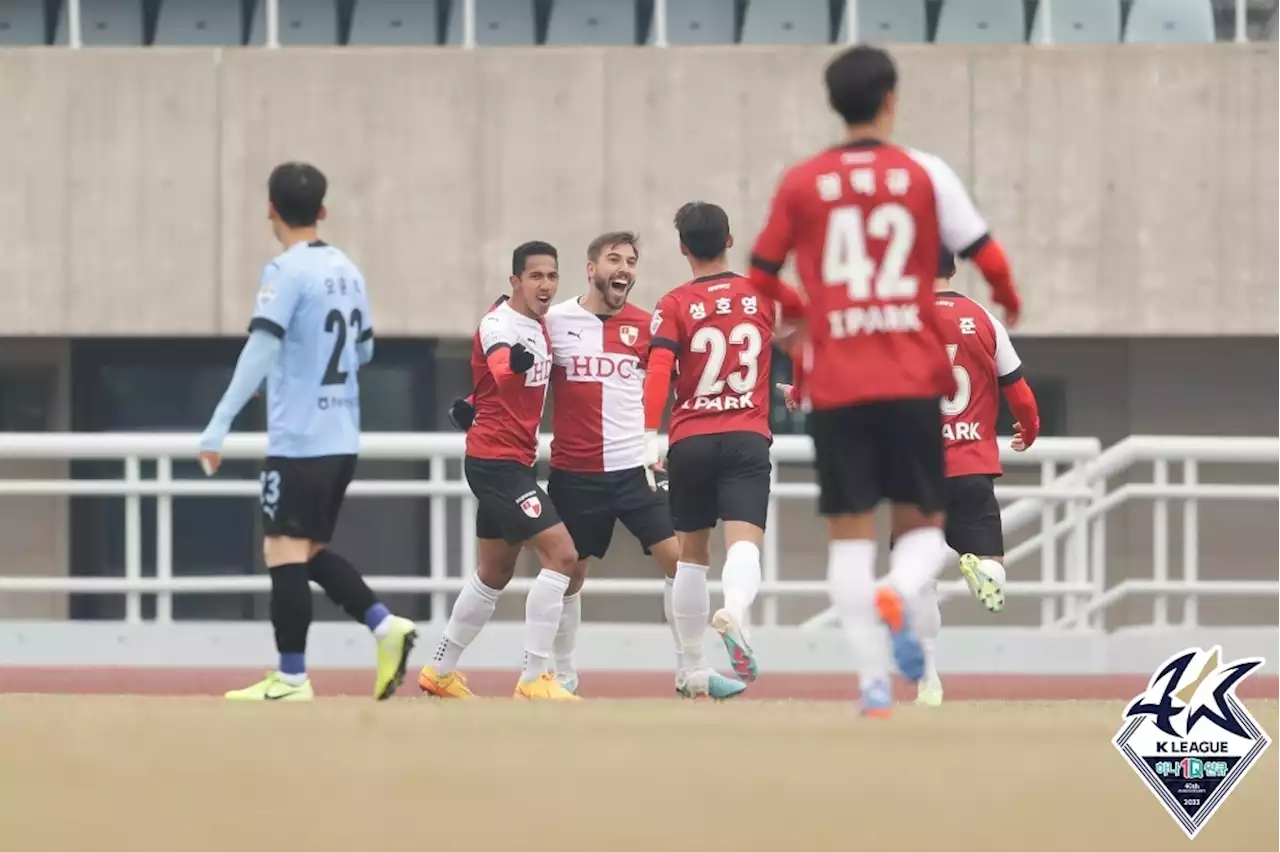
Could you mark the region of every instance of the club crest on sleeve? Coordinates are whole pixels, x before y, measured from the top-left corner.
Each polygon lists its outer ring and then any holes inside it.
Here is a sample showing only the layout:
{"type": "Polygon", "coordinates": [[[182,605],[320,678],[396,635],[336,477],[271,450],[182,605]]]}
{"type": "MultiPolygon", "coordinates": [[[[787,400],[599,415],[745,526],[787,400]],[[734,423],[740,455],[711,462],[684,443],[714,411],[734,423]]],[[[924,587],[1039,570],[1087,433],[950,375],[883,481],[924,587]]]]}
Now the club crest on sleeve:
{"type": "Polygon", "coordinates": [[[639,329],[635,326],[629,325],[623,325],[619,327],[619,336],[622,343],[626,346],[633,347],[638,340],[639,329]]]}
{"type": "Polygon", "coordinates": [[[271,284],[265,284],[260,289],[257,296],[257,301],[260,306],[266,308],[276,297],[276,292],[274,288],[271,284]]]}
{"type": "Polygon", "coordinates": [[[650,325],[650,331],[651,335],[656,335],[662,323],[663,319],[660,309],[655,309],[652,315],[650,325]]]}
{"type": "Polygon", "coordinates": [[[1209,649],[1188,648],[1170,657],[1152,676],[1145,692],[1133,700],[1125,710],[1123,724],[1112,742],[1188,837],[1193,839],[1271,743],[1269,738],[1236,695],[1237,685],[1266,661],[1259,656],[1223,663],[1220,646],[1209,649]]]}
{"type": "Polygon", "coordinates": [[[532,519],[536,519],[540,517],[542,513],[542,505],[538,496],[534,491],[521,496],[517,501],[520,508],[525,515],[532,519]]]}

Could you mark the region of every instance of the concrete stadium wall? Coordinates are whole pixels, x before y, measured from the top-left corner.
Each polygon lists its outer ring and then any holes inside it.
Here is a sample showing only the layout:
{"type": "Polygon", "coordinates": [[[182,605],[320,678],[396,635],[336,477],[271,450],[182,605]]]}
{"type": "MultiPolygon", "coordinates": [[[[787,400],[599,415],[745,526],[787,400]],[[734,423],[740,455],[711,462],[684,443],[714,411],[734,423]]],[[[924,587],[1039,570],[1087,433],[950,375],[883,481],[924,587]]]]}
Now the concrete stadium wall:
{"type": "MultiPolygon", "coordinates": [[[[312,159],[332,178],[330,236],[367,269],[379,331],[396,334],[469,335],[482,308],[504,287],[511,247],[530,238],[550,239],[563,249],[569,286],[577,285],[586,241],[604,229],[635,228],[647,237],[637,300],[644,305],[687,276],[670,228],[671,214],[689,198],[714,199],[730,211],[743,260],[784,166],[839,137],[823,99],[820,71],[832,48],[677,48],[673,49],[300,49],[0,50],[0,161],[20,166],[0,171],[0,240],[6,255],[6,310],[0,313],[0,335],[242,334],[260,268],[275,251],[265,220],[265,178],[282,159],[312,159]]],[[[965,179],[1014,260],[1027,297],[1024,333],[1040,335],[1276,334],[1277,330],[1277,50],[1274,44],[1142,48],[906,47],[895,49],[903,80],[900,139],[944,156],[965,179]]]]}

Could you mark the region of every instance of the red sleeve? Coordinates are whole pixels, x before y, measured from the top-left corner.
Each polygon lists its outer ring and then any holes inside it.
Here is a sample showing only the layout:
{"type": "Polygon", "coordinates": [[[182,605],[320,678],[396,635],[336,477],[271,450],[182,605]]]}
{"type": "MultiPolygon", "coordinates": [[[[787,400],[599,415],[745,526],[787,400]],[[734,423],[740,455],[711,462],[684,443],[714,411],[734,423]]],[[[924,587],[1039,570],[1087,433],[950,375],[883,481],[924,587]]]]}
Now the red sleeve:
{"type": "Polygon", "coordinates": [[[681,342],[680,309],[677,300],[672,293],[668,293],[659,300],[650,318],[650,360],[656,348],[665,348],[675,351],[681,342]]]}
{"type": "Polygon", "coordinates": [[[660,346],[651,348],[645,376],[643,400],[644,398],[645,431],[655,431],[660,427],[669,396],[671,374],[675,360],[675,354],[670,348],[660,346]]]}
{"type": "Polygon", "coordinates": [[[993,239],[987,239],[972,256],[972,260],[979,269],[991,288],[993,300],[1012,315],[1016,316],[1020,311],[1020,298],[1013,281],[1012,272],[1002,247],[993,239]]]}
{"type": "Polygon", "coordinates": [[[782,305],[782,319],[787,320],[804,315],[805,304],[798,292],[784,284],[777,276],[794,247],[793,226],[787,192],[789,174],[784,176],[775,193],[764,228],[757,237],[752,250],[750,269],[748,275],[751,286],[763,296],[782,305]]]}
{"type": "Polygon", "coordinates": [[[496,382],[500,385],[505,385],[520,377],[510,368],[510,348],[504,345],[494,349],[486,356],[486,363],[491,374],[496,382]]]}
{"type": "Polygon", "coordinates": [[[1038,435],[1040,425],[1037,402],[1033,392],[1024,377],[1017,381],[1002,388],[1003,394],[1015,418],[1018,423],[1026,445],[1030,446],[1038,435]]]}

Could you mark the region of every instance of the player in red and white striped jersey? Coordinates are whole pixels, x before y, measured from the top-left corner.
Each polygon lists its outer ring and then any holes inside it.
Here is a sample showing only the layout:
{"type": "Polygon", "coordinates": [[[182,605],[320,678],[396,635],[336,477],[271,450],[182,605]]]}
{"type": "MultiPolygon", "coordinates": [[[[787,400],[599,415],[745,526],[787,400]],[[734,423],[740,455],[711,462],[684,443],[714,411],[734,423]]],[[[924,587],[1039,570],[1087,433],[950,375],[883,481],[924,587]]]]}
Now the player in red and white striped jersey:
{"type": "MultiPolygon", "coordinates": [[[[675,688],[687,697],[705,694],[724,699],[742,692],[744,685],[704,667],[696,670],[687,665],[671,611],[671,591],[679,553],[665,491],[650,488],[644,465],[644,420],[643,389],[650,342],[650,314],[626,300],[635,282],[639,256],[637,234],[623,230],[598,235],[587,248],[587,293],[556,305],[547,313],[546,324],[552,347],[553,437],[548,492],[573,539],[580,559],[579,576],[585,576],[588,560],[604,558],[619,520],[658,562],[667,578],[663,605],[679,654],[675,688]]],[[[556,676],[567,690],[576,691],[579,679],[572,659],[581,615],[578,581],[569,587],[555,647],[556,676]]]]}
{"type": "Polygon", "coordinates": [[[539,427],[553,363],[543,320],[557,291],[559,278],[557,252],[549,243],[529,242],[513,251],[510,299],[500,299],[481,320],[473,342],[472,368],[475,389],[471,403],[454,402],[453,417],[463,404],[468,410],[464,474],[477,501],[476,528],[478,551],[478,569],[458,596],[432,662],[423,668],[418,681],[423,690],[439,697],[466,698],[473,697],[457,667],[461,655],[490,619],[499,596],[511,578],[523,545],[534,550],[543,566],[526,598],[525,663],[514,696],[534,700],[577,700],[555,680],[550,661],[567,588],[577,579],[578,559],[570,535],[538,483],[533,470],[539,443],[539,427]]]}
{"type": "MultiPolygon", "coordinates": [[[[1016,418],[1013,448],[1020,452],[1033,444],[1039,432],[1039,416],[1035,396],[1022,374],[1022,363],[1003,324],[980,304],[953,290],[950,281],[956,270],[953,255],[944,251],[941,255],[934,295],[941,331],[956,382],[956,393],[942,401],[944,457],[946,469],[944,531],[947,545],[959,556],[959,568],[971,591],[990,612],[1000,611],[1004,602],[1003,536],[999,504],[994,493],[994,481],[1003,473],[996,434],[1000,394],[1004,396],[1016,418]]],[[[927,584],[912,603],[916,629],[925,653],[926,669],[918,694],[918,703],[935,706],[942,702],[943,692],[934,659],[941,620],[936,581],[927,584]]]]}

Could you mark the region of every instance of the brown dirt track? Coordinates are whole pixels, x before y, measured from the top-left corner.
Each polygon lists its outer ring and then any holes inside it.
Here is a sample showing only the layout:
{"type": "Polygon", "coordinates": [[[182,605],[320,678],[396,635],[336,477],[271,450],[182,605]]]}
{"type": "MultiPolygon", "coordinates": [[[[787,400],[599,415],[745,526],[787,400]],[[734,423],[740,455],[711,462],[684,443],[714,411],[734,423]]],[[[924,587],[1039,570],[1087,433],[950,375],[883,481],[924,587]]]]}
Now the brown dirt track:
{"type": "MultiPolygon", "coordinates": [[[[588,701],[578,705],[534,705],[501,699],[461,702],[400,699],[380,706],[365,698],[334,698],[307,705],[238,705],[203,697],[0,695],[0,848],[44,852],[180,852],[282,850],[523,850],[803,852],[916,852],[1140,852],[1184,847],[1207,850],[1273,850],[1277,848],[1278,751],[1273,746],[1191,845],[1109,743],[1119,725],[1122,702],[952,702],[937,711],[903,705],[888,723],[856,719],[845,703],[803,701],[683,702],[675,700],[588,701]]],[[[1251,700],[1249,708],[1273,737],[1280,717],[1275,700],[1251,700]]]]}

